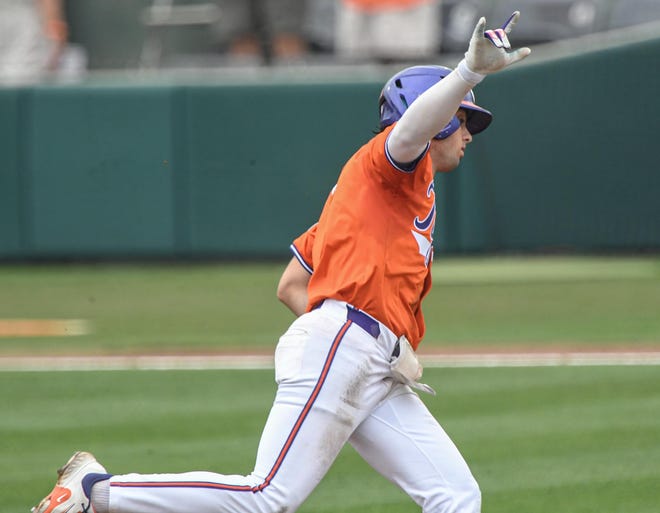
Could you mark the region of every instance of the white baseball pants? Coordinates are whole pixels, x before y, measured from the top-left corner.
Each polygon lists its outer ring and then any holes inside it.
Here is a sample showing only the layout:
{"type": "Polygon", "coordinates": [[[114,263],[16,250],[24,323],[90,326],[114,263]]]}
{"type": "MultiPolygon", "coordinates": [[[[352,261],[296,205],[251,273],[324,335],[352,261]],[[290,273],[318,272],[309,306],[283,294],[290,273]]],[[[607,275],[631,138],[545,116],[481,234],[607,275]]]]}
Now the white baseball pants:
{"type": "Polygon", "coordinates": [[[480,491],[463,458],[453,443],[419,398],[410,388],[391,379],[389,364],[397,337],[382,324],[338,301],[326,300],[321,307],[298,318],[280,339],[275,354],[276,380],[280,384],[260,441],[254,471],[248,476],[224,475],[203,471],[178,474],[133,474],[113,476],[110,481],[110,512],[115,513],[200,513],[205,512],[248,513],[291,513],[299,507],[325,475],[345,443],[349,442],[370,465],[388,479],[402,488],[425,512],[478,513],[480,509],[480,491]]]}

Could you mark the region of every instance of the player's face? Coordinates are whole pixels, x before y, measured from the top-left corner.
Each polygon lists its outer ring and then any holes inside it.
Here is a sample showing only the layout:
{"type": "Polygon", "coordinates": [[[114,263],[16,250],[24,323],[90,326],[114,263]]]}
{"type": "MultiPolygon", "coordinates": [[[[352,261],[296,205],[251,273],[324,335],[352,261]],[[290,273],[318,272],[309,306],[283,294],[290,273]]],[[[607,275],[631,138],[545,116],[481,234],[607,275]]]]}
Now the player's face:
{"type": "Polygon", "coordinates": [[[435,172],[446,172],[451,171],[457,167],[464,155],[466,147],[472,140],[472,136],[468,130],[466,125],[467,117],[465,110],[459,109],[456,115],[460,122],[460,126],[453,134],[446,138],[441,140],[433,139],[431,142],[430,153],[435,172]]]}

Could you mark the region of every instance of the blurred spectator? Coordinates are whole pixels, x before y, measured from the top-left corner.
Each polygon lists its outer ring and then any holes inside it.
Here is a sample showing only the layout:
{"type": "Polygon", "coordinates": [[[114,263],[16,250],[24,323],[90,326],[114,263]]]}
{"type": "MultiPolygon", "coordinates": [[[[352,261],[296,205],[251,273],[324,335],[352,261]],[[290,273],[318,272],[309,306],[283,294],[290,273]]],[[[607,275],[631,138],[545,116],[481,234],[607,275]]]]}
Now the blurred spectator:
{"type": "Polygon", "coordinates": [[[14,84],[38,81],[58,68],[68,38],[68,28],[63,12],[62,0],[0,0],[0,82],[14,84]]]}
{"type": "Polygon", "coordinates": [[[307,44],[302,34],[306,0],[217,0],[221,11],[220,30],[224,31],[229,39],[227,50],[229,56],[238,60],[256,60],[262,62],[298,60],[307,54],[307,44]]]}
{"type": "Polygon", "coordinates": [[[608,28],[613,29],[632,26],[647,22],[660,21],[660,0],[618,0],[613,4],[610,14],[610,22],[608,28]]]}
{"type": "Polygon", "coordinates": [[[345,59],[358,61],[373,60],[386,63],[400,61],[425,61],[434,57],[439,51],[441,17],[440,0],[338,0],[336,27],[335,48],[338,56],[345,59]]]}
{"type": "Polygon", "coordinates": [[[304,31],[310,52],[318,54],[326,54],[330,56],[334,54],[335,41],[337,0],[307,0],[306,5],[304,23],[304,31]]]}

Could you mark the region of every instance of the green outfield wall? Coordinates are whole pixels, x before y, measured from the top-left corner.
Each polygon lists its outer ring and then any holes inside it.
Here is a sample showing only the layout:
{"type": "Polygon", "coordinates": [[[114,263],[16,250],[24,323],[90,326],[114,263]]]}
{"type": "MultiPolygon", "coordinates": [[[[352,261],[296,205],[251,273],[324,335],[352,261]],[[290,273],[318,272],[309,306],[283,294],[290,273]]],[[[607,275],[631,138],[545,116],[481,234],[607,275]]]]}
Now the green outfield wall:
{"type": "MultiPolygon", "coordinates": [[[[1,259],[236,257],[267,258],[285,256],[291,240],[316,219],[345,159],[370,137],[377,123],[376,102],[381,80],[280,83],[223,83],[208,84],[84,84],[0,89],[0,255],[1,259]]],[[[438,221],[435,238],[438,251],[447,253],[563,250],[580,252],[660,249],[660,165],[658,157],[660,106],[660,39],[567,58],[523,65],[490,78],[476,89],[479,102],[494,111],[495,119],[490,130],[476,137],[459,171],[437,178],[438,221]]]]}

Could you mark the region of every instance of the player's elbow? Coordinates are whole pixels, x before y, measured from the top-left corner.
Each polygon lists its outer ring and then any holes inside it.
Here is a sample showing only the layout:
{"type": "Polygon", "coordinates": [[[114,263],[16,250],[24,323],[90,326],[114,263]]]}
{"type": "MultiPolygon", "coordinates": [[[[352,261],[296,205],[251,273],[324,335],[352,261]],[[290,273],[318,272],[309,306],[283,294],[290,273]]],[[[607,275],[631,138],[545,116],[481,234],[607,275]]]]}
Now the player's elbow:
{"type": "Polygon", "coordinates": [[[276,294],[278,299],[290,309],[297,316],[302,315],[306,309],[307,303],[307,286],[311,276],[296,258],[292,258],[282,275],[279,281],[276,294]]]}
{"type": "Polygon", "coordinates": [[[278,300],[287,305],[297,293],[298,289],[300,288],[299,280],[290,272],[285,272],[281,277],[278,283],[276,293],[278,300]]]}
{"type": "Polygon", "coordinates": [[[290,299],[291,295],[291,283],[281,280],[278,284],[276,293],[278,300],[286,305],[290,299]]]}
{"type": "Polygon", "coordinates": [[[307,292],[306,283],[302,283],[298,281],[284,279],[279,282],[276,293],[278,300],[286,306],[297,316],[299,316],[303,314],[306,308],[307,302],[307,292]]]}

